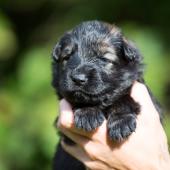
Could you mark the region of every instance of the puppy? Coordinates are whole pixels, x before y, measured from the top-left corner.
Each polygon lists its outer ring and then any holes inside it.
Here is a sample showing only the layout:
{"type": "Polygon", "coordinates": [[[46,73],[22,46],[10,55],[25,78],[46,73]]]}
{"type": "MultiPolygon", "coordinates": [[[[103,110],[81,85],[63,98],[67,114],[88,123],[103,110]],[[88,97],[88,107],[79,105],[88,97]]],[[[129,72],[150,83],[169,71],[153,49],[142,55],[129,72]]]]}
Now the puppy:
{"type": "MultiPolygon", "coordinates": [[[[140,105],[133,100],[130,95],[130,91],[134,81],[143,82],[143,68],[142,57],[139,53],[138,49],[130,42],[125,38],[119,28],[113,25],[107,23],[96,21],[90,21],[88,22],[84,22],[77,26],[62,37],[53,50],[53,79],[52,84],[60,98],[64,98],[71,103],[74,113],[74,123],[77,128],[86,131],[92,131],[101,125],[106,118],[107,120],[107,124],[108,134],[111,140],[116,141],[121,141],[126,138],[135,131],[136,125],[136,119],[137,115],[140,111],[140,105]]],[[[54,167],[55,170],[80,170],[85,169],[84,165],[72,157],[63,150],[60,144],[59,145],[55,156],[54,167]]],[[[72,144],[71,140],[65,138],[65,142],[72,144]]]]}

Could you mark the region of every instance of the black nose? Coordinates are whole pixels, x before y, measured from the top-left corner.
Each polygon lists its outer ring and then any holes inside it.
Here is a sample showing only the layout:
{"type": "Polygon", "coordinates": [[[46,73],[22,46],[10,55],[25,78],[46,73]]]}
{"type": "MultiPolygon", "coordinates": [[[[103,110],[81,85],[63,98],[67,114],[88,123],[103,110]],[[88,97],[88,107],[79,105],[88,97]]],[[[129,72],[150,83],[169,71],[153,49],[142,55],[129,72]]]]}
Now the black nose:
{"type": "Polygon", "coordinates": [[[76,84],[80,85],[84,85],[87,81],[87,78],[85,74],[79,73],[72,73],[71,76],[72,82],[73,80],[76,84]]]}

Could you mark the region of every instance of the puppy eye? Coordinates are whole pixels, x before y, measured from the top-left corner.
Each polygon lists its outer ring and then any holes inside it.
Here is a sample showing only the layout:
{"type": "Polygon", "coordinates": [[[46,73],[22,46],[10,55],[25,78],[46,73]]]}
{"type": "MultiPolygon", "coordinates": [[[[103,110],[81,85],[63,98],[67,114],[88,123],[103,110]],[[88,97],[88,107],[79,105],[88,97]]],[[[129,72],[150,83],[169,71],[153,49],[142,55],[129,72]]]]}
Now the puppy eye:
{"type": "Polygon", "coordinates": [[[70,55],[64,55],[66,56],[62,56],[62,61],[67,61],[70,57],[70,55]]]}
{"type": "Polygon", "coordinates": [[[104,62],[110,62],[111,64],[111,60],[108,59],[104,57],[101,57],[101,60],[104,62]]]}
{"type": "Polygon", "coordinates": [[[62,61],[66,61],[69,60],[70,56],[75,52],[68,49],[65,49],[62,54],[62,58],[61,56],[62,61]]]}
{"type": "Polygon", "coordinates": [[[61,59],[62,61],[66,61],[70,59],[69,58],[73,55],[74,55],[75,51],[77,50],[77,46],[71,47],[70,46],[66,47],[64,50],[63,48],[61,59]]]}

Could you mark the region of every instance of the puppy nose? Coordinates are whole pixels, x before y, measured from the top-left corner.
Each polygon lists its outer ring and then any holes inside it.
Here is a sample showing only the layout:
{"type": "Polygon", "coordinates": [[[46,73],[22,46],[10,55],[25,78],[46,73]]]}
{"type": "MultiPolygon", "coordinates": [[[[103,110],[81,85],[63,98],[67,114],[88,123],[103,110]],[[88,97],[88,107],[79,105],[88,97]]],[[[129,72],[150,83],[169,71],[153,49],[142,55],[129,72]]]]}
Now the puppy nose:
{"type": "Polygon", "coordinates": [[[73,81],[78,84],[80,85],[84,85],[87,81],[87,78],[85,74],[80,74],[82,73],[78,74],[71,74],[71,77],[72,81],[73,81]]]}

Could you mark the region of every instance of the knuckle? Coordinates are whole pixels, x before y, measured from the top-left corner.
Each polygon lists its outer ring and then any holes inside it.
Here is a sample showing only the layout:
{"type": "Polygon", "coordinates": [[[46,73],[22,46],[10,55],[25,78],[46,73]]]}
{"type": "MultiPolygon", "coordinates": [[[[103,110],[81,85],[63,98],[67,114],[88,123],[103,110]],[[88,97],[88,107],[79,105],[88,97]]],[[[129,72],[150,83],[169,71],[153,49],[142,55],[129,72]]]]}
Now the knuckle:
{"type": "Polygon", "coordinates": [[[70,128],[74,125],[73,124],[72,120],[64,116],[61,116],[58,121],[57,126],[58,124],[58,128],[70,128]]]}

